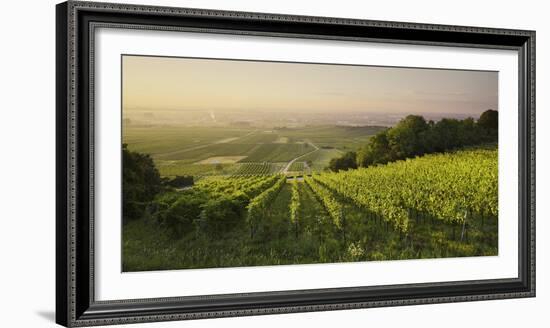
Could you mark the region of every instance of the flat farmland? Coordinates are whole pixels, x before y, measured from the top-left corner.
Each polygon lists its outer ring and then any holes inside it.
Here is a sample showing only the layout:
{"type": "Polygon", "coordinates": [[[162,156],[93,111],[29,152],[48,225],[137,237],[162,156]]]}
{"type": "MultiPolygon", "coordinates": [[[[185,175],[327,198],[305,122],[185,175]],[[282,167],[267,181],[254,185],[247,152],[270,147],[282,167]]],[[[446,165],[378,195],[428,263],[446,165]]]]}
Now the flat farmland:
{"type": "Polygon", "coordinates": [[[231,164],[191,164],[179,161],[167,161],[157,160],[156,165],[161,176],[167,177],[184,176],[192,176],[199,178],[206,176],[221,175],[232,175],[238,168],[238,166],[231,164]]]}
{"type": "Polygon", "coordinates": [[[186,161],[190,163],[197,162],[213,157],[228,157],[247,156],[260,146],[259,144],[241,143],[217,143],[215,144],[209,144],[199,148],[191,149],[184,149],[172,152],[157,154],[153,157],[164,160],[177,160],[186,161]]]}
{"type": "Polygon", "coordinates": [[[127,144],[130,150],[148,154],[152,157],[162,176],[170,177],[185,175],[190,175],[200,178],[204,176],[223,175],[273,174],[290,171],[294,174],[315,171],[322,171],[328,164],[330,159],[340,156],[343,152],[356,149],[365,141],[383,128],[377,127],[310,126],[291,128],[266,128],[221,126],[203,127],[171,126],[162,125],[146,127],[129,125],[124,126],[123,142],[127,144]]]}
{"type": "Polygon", "coordinates": [[[303,143],[273,143],[269,144],[263,144],[259,147],[254,150],[249,156],[241,161],[252,162],[286,162],[290,161],[295,158],[313,150],[313,148],[309,144],[303,143]]]}
{"type": "Polygon", "coordinates": [[[327,167],[331,159],[341,156],[344,152],[341,150],[332,148],[330,149],[322,149],[322,148],[299,159],[302,161],[308,163],[313,171],[322,171],[326,167],[327,167]]]}
{"type": "Polygon", "coordinates": [[[344,150],[355,150],[362,145],[373,135],[385,129],[384,127],[374,126],[362,126],[358,127],[348,126],[309,126],[297,128],[286,128],[278,130],[278,133],[283,134],[293,141],[307,140],[322,148],[332,148],[344,150]]]}
{"type": "Polygon", "coordinates": [[[236,138],[245,136],[252,131],[247,129],[227,128],[218,129],[216,128],[194,127],[161,126],[143,127],[135,127],[131,125],[126,125],[123,130],[123,142],[128,144],[130,150],[145,153],[152,155],[158,155],[190,149],[228,140],[230,138],[236,138]]]}

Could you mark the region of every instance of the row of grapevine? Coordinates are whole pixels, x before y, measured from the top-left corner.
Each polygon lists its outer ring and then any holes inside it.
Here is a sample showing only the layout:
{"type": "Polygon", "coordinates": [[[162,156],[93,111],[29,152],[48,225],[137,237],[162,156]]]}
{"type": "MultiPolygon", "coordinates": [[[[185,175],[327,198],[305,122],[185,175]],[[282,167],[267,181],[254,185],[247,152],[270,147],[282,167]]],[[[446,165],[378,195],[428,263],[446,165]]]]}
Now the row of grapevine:
{"type": "Polygon", "coordinates": [[[289,171],[295,172],[299,172],[304,171],[305,167],[305,166],[304,162],[296,162],[292,163],[289,169],[289,171]]]}
{"type": "Polygon", "coordinates": [[[211,193],[216,193],[231,194],[241,192],[245,194],[248,198],[252,198],[274,183],[278,178],[275,176],[254,176],[252,177],[231,177],[227,178],[223,177],[219,177],[205,178],[196,184],[196,189],[205,191],[211,193]]]}
{"type": "Polygon", "coordinates": [[[294,225],[295,233],[296,238],[298,235],[299,216],[300,202],[300,196],[298,183],[297,179],[292,180],[291,198],[289,206],[290,221],[294,225]]]}
{"type": "Polygon", "coordinates": [[[340,229],[344,229],[344,213],[342,204],[336,199],[331,191],[326,187],[322,184],[318,182],[310,177],[305,177],[304,179],[305,183],[309,186],[314,193],[317,198],[321,203],[324,207],[331,218],[335,226],[340,229]]]}
{"type": "Polygon", "coordinates": [[[154,218],[162,225],[167,226],[174,236],[180,237],[191,232],[206,233],[211,236],[220,236],[237,226],[244,221],[248,204],[257,197],[277,184],[276,188],[280,188],[281,182],[286,180],[284,176],[268,175],[270,176],[226,177],[208,177],[200,180],[193,187],[167,193],[156,198],[151,206],[155,213],[154,218]]]}
{"type": "Polygon", "coordinates": [[[271,187],[277,180],[277,176],[270,176],[268,177],[260,180],[253,183],[245,184],[243,184],[240,188],[241,191],[246,194],[249,199],[251,199],[257,196],[261,193],[267,188],[271,187]]]}
{"type": "Polygon", "coordinates": [[[278,173],[285,164],[286,163],[271,163],[265,162],[263,163],[244,163],[238,164],[239,168],[232,174],[235,176],[241,176],[262,175],[268,175],[278,173]]]}
{"type": "Polygon", "coordinates": [[[281,176],[272,186],[266,189],[257,196],[250,201],[247,207],[247,222],[251,229],[251,238],[255,237],[254,236],[254,232],[257,226],[259,221],[265,216],[265,213],[272,201],[275,199],[286,182],[286,176],[281,176]]]}
{"type": "Polygon", "coordinates": [[[408,230],[411,217],[410,209],[420,213],[424,213],[452,224],[463,224],[474,212],[481,216],[498,217],[498,154],[496,150],[469,150],[447,154],[429,155],[419,158],[396,162],[385,165],[336,173],[324,173],[314,176],[313,180],[358,205],[375,213],[394,225],[395,228],[404,232],[408,230]]]}

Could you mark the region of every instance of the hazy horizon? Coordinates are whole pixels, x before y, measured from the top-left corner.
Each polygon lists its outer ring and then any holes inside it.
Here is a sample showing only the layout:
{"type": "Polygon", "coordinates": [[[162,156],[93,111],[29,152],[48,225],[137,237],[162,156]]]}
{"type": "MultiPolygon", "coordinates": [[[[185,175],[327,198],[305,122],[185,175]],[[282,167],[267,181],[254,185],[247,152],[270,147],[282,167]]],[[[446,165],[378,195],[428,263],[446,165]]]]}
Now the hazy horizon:
{"type": "Polygon", "coordinates": [[[216,115],[239,112],[252,114],[266,112],[306,115],[316,113],[336,114],[341,113],[400,115],[407,113],[432,115],[445,114],[452,116],[470,116],[476,118],[487,109],[498,110],[498,72],[415,68],[293,63],[164,57],[124,55],[122,59],[123,95],[123,108],[126,115],[145,110],[188,113],[207,111],[215,111],[216,115]]]}

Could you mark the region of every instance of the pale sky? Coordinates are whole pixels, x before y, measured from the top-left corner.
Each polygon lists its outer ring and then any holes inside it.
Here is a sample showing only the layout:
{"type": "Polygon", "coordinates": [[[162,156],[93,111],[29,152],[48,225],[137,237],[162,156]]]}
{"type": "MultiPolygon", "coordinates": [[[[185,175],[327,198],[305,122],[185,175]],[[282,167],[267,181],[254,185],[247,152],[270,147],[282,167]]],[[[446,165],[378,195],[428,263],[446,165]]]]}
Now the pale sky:
{"type": "Polygon", "coordinates": [[[358,66],[287,63],[136,56],[123,56],[123,110],[144,109],[213,110],[217,111],[232,110],[309,111],[344,111],[396,113],[451,113],[470,114],[476,117],[488,108],[498,110],[498,72],[358,66]]]}

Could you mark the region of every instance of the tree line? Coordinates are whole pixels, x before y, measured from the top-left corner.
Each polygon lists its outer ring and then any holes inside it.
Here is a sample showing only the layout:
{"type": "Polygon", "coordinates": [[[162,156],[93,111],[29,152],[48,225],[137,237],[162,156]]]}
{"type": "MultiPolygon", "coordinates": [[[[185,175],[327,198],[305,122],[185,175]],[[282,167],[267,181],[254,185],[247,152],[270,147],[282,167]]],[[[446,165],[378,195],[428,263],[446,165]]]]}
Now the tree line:
{"type": "Polygon", "coordinates": [[[496,142],[498,138],[498,112],[490,109],[481,114],[477,122],[472,118],[467,118],[462,120],[446,118],[436,122],[427,120],[421,115],[409,115],[400,121],[393,127],[380,132],[369,139],[367,143],[356,151],[347,152],[340,157],[332,159],[329,164],[328,169],[335,172],[386,163],[427,154],[443,152],[467,146],[496,142]]]}
{"type": "Polygon", "coordinates": [[[123,190],[122,195],[122,210],[123,222],[142,217],[146,210],[146,207],[163,188],[162,180],[158,171],[150,155],[129,151],[127,144],[123,144],[122,151],[122,186],[123,190]]]}
{"type": "Polygon", "coordinates": [[[122,151],[122,185],[123,189],[122,196],[122,209],[123,222],[127,222],[131,220],[143,217],[148,207],[159,193],[180,189],[194,185],[194,176],[178,176],[171,178],[161,177],[159,172],[155,165],[153,160],[150,155],[131,151],[128,148],[127,144],[123,144],[122,151]]]}

